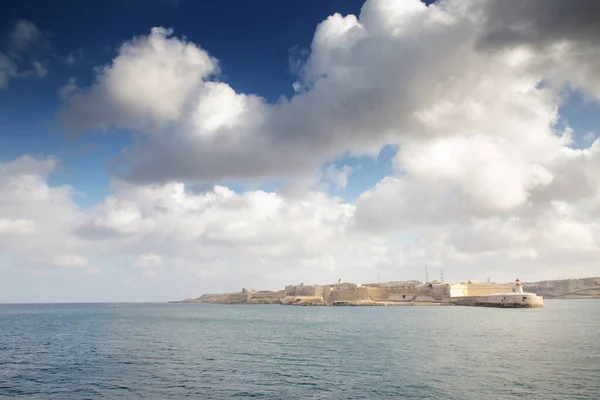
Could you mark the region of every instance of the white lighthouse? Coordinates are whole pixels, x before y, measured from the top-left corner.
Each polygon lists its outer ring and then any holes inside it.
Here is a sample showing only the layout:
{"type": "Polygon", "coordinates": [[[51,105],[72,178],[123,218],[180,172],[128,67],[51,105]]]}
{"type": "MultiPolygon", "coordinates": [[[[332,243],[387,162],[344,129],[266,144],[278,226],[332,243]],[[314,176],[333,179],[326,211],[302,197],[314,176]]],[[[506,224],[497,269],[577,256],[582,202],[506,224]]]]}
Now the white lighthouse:
{"type": "Polygon", "coordinates": [[[515,293],[523,293],[523,290],[520,279],[518,277],[515,282],[515,293]]]}

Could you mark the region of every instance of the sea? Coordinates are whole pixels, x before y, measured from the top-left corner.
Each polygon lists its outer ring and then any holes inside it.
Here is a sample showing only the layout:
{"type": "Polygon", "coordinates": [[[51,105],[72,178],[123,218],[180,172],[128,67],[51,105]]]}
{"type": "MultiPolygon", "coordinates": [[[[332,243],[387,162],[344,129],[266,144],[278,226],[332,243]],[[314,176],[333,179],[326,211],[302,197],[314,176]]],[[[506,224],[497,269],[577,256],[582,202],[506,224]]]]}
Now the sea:
{"type": "Polygon", "coordinates": [[[546,300],[544,309],[504,309],[461,307],[304,307],[265,305],[161,304],[70,304],[0,305],[0,399],[11,399],[379,399],[600,399],[600,300],[546,300]]]}

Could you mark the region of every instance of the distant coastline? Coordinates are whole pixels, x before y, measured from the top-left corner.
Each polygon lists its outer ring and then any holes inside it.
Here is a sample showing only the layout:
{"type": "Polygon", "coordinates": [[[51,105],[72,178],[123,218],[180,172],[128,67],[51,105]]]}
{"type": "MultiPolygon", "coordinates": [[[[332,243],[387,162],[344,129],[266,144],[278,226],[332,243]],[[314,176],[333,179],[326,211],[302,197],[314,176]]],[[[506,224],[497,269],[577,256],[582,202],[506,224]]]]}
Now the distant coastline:
{"type": "MultiPolygon", "coordinates": [[[[326,285],[288,285],[283,290],[275,291],[247,289],[232,293],[204,294],[200,297],[170,302],[173,303],[253,304],[274,304],[304,306],[428,306],[453,305],[460,299],[512,292],[514,288],[512,283],[489,283],[473,282],[447,283],[438,281],[426,282],[412,280],[381,283],[360,284],[340,281],[326,285]]],[[[552,299],[600,298],[600,276],[590,278],[555,280],[523,283],[524,291],[552,299]]]]}

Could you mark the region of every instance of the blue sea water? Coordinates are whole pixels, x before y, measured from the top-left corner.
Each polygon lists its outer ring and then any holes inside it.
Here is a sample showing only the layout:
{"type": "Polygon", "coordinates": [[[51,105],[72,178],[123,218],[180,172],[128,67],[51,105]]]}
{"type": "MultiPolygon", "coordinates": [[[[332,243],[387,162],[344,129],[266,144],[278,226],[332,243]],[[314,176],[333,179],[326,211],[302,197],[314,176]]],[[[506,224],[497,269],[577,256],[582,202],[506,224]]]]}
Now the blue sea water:
{"type": "Polygon", "coordinates": [[[188,304],[122,304],[0,305],[0,398],[35,399],[219,399],[242,398],[282,399],[545,399],[600,399],[600,300],[547,300],[544,309],[502,309],[455,307],[313,307],[188,304]]]}

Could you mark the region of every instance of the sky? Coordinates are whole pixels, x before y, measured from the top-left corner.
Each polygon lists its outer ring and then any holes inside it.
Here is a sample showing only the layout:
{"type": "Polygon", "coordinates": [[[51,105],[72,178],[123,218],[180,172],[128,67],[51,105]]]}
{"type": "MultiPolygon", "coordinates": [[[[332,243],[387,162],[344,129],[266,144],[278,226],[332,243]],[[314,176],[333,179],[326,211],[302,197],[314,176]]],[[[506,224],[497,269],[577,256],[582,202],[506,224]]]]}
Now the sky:
{"type": "Polygon", "coordinates": [[[90,302],[167,301],[250,288],[277,290],[290,283],[325,284],[341,279],[360,283],[414,279],[435,278],[443,271],[445,280],[535,281],[600,275],[600,107],[600,5],[595,0],[524,0],[518,3],[489,0],[325,0],[192,2],[187,0],[110,0],[89,4],[74,0],[3,2],[0,9],[0,302],[90,302]]]}

